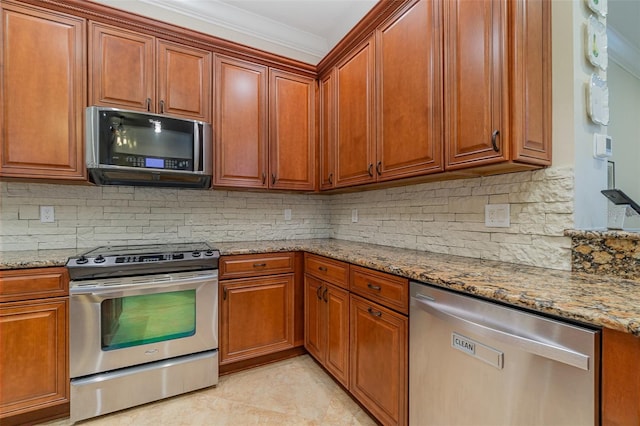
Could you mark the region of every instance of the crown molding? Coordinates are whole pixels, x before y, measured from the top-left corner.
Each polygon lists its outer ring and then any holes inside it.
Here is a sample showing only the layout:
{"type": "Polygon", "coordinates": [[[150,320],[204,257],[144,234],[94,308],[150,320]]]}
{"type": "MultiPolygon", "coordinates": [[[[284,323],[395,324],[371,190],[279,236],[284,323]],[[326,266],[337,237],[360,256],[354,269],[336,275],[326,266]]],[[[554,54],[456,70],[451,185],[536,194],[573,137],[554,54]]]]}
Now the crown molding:
{"type": "Polygon", "coordinates": [[[160,8],[171,13],[175,13],[204,23],[210,26],[222,28],[272,44],[303,53],[306,57],[310,56],[316,59],[316,64],[329,52],[329,44],[327,39],[295,28],[217,0],[212,0],[196,2],[189,2],[187,8],[185,2],[177,0],[137,0],[151,7],[160,8]]]}
{"type": "Polygon", "coordinates": [[[636,46],[628,40],[612,27],[609,25],[607,29],[608,51],[609,59],[613,61],[640,80],[640,48],[636,46]]]}

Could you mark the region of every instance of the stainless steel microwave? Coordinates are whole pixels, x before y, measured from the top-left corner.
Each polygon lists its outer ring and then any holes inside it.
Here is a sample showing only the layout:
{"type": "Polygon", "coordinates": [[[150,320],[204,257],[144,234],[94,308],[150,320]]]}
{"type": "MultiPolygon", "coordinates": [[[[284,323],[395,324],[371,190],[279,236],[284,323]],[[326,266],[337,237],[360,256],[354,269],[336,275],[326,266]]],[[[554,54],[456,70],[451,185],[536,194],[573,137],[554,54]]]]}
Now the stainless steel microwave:
{"type": "Polygon", "coordinates": [[[212,133],[210,124],[194,120],[182,119],[155,114],[104,107],[91,106],[86,109],[86,162],[90,177],[93,182],[100,185],[124,185],[205,188],[210,188],[212,175],[212,133]]]}

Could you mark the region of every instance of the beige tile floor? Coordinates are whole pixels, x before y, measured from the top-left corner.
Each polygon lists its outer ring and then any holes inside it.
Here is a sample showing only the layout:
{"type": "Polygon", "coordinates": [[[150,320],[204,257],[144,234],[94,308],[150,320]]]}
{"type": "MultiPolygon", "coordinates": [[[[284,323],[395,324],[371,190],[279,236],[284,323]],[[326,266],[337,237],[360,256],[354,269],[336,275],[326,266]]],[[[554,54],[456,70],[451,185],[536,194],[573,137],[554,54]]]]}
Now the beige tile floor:
{"type": "MultiPolygon", "coordinates": [[[[232,425],[236,426],[247,425],[374,425],[376,424],[309,356],[305,355],[222,377],[217,387],[202,390],[76,423],[83,426],[142,425],[232,425]]],[[[46,426],[66,426],[71,424],[68,418],[47,423],[46,426]]]]}

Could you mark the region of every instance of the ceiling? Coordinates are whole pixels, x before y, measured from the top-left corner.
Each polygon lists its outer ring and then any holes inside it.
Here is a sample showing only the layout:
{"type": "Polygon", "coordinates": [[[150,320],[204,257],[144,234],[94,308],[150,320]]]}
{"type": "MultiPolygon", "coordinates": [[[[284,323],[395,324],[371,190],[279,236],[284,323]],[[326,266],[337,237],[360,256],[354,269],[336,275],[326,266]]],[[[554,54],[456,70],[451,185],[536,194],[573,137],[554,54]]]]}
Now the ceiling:
{"type": "Polygon", "coordinates": [[[298,60],[315,66],[377,2],[377,0],[92,0],[99,3],[181,26],[298,60]]]}

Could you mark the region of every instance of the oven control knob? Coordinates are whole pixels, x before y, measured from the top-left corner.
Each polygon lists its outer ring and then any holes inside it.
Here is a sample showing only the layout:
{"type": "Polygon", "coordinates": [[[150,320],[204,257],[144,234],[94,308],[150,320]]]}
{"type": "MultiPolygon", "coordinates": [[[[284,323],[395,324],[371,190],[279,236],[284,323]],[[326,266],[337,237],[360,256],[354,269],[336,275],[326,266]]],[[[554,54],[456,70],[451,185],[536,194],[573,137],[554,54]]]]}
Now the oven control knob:
{"type": "Polygon", "coordinates": [[[193,251],[195,252],[192,252],[192,256],[195,257],[200,257],[201,255],[201,253],[197,251],[193,251]]]}
{"type": "Polygon", "coordinates": [[[103,263],[107,260],[101,255],[98,255],[94,260],[94,263],[103,263]]]}
{"type": "Polygon", "coordinates": [[[88,259],[83,255],[82,255],[76,260],[76,264],[86,264],[88,261],[88,259]]]}
{"type": "Polygon", "coordinates": [[[213,256],[214,254],[215,253],[211,250],[208,250],[205,252],[205,256],[213,256]]]}

